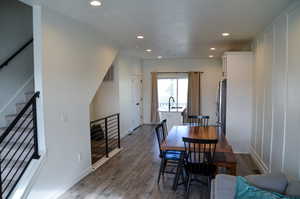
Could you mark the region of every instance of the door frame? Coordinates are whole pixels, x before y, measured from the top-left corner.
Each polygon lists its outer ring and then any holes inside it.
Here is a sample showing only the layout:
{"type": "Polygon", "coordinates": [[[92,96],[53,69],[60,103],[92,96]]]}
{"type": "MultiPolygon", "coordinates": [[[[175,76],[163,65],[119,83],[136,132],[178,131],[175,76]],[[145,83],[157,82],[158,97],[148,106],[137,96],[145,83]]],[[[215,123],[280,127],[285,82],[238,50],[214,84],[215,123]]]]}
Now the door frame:
{"type": "MultiPolygon", "coordinates": [[[[133,131],[139,127],[143,124],[143,78],[142,74],[135,74],[130,76],[130,81],[132,85],[132,79],[133,80],[134,80],[138,79],[139,80],[140,88],[140,95],[139,104],[140,102],[139,109],[139,117],[138,126],[132,128],[133,131]]],[[[131,91],[131,101],[132,99],[132,90],[131,91]]],[[[132,86],[131,84],[130,86],[131,88],[129,89],[132,89],[132,86]]]]}

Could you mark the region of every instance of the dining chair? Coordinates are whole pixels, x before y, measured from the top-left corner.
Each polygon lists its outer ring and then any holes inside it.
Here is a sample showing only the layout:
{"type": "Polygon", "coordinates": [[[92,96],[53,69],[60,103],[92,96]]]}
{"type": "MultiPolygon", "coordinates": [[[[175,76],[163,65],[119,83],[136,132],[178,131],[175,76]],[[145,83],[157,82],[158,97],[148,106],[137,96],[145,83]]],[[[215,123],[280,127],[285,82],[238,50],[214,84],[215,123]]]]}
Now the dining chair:
{"type": "Polygon", "coordinates": [[[215,155],[216,147],[218,140],[216,139],[203,139],[185,138],[184,136],[183,140],[185,149],[184,160],[184,168],[187,175],[186,180],[186,194],[185,198],[189,198],[190,187],[192,182],[195,181],[207,185],[210,193],[211,178],[212,180],[217,173],[217,168],[214,164],[214,159],[215,155]],[[198,176],[207,177],[207,184],[196,177],[198,176]]]}
{"type": "Polygon", "coordinates": [[[167,121],[167,119],[163,119],[165,120],[162,120],[161,124],[163,125],[165,137],[168,135],[167,121]]]}
{"type": "Polygon", "coordinates": [[[200,126],[207,127],[209,122],[210,117],[207,115],[189,115],[187,120],[189,125],[192,126],[200,126]]]}
{"type": "Polygon", "coordinates": [[[174,174],[176,179],[179,175],[180,170],[178,169],[179,165],[179,164],[183,158],[182,152],[178,151],[163,151],[162,149],[162,145],[165,139],[165,135],[163,123],[159,123],[155,128],[156,135],[158,143],[160,153],[159,157],[160,155],[161,160],[159,172],[158,179],[157,183],[159,184],[161,176],[162,175],[164,176],[165,173],[172,174],[174,174]]]}

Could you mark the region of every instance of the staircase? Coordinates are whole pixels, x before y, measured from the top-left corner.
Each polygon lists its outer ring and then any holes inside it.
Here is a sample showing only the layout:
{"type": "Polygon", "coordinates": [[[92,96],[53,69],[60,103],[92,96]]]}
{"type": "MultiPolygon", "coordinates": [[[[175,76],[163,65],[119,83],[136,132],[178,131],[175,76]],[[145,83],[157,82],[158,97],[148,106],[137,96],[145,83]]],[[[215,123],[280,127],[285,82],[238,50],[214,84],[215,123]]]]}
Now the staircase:
{"type": "Polygon", "coordinates": [[[39,95],[39,93],[29,92],[24,93],[24,101],[20,102],[16,104],[16,109],[15,113],[5,116],[7,126],[0,128],[0,169],[1,173],[0,180],[0,190],[1,192],[0,199],[5,198],[9,198],[9,196],[13,191],[18,182],[21,178],[30,162],[33,159],[39,159],[38,150],[37,134],[36,117],[36,99],[39,95]]]}

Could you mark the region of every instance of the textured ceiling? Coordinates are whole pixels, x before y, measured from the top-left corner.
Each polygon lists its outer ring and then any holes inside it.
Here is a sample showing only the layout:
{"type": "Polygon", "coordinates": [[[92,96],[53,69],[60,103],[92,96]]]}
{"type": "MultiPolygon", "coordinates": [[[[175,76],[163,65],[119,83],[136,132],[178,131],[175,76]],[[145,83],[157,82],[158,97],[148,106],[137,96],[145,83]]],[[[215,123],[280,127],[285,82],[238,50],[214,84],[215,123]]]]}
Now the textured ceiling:
{"type": "Polygon", "coordinates": [[[292,1],[286,0],[103,0],[103,6],[99,7],[91,7],[88,0],[44,0],[44,4],[53,9],[80,21],[90,24],[108,36],[120,46],[122,50],[128,53],[141,58],[154,58],[159,55],[165,58],[179,57],[190,58],[199,58],[208,57],[209,54],[213,54],[218,58],[225,50],[232,50],[249,49],[249,41],[278,15],[292,1]],[[144,33],[145,40],[137,40],[135,36],[139,33],[144,33]],[[230,32],[231,35],[228,39],[221,36],[221,32],[230,32]],[[144,53],[145,48],[151,48],[153,53],[144,53]],[[208,49],[214,46],[217,50],[212,52],[208,49]]]}

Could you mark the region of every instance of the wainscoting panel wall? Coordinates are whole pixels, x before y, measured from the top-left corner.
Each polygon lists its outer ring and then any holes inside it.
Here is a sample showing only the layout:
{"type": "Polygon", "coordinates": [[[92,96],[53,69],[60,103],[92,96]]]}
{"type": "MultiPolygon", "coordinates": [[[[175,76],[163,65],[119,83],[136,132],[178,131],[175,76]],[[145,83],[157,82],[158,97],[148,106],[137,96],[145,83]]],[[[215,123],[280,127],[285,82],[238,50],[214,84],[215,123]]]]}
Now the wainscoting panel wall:
{"type": "Polygon", "coordinates": [[[283,153],[284,136],[285,128],[285,116],[286,94],[286,85],[287,87],[286,81],[287,67],[285,67],[287,62],[286,53],[286,49],[287,19],[285,16],[281,16],[274,24],[274,61],[272,73],[273,77],[272,82],[272,89],[273,111],[273,121],[277,121],[273,123],[273,140],[272,145],[273,145],[272,149],[271,160],[272,160],[271,169],[273,171],[280,171],[282,167],[283,153]]]}
{"type": "Polygon", "coordinates": [[[299,57],[300,49],[300,6],[297,8],[292,10],[287,14],[288,20],[288,45],[287,54],[288,62],[287,85],[287,94],[288,92],[287,99],[286,126],[285,147],[284,149],[285,153],[284,157],[285,159],[284,163],[283,168],[288,174],[293,175],[299,174],[300,148],[300,110],[300,55],[299,57]]]}
{"type": "Polygon", "coordinates": [[[277,172],[281,171],[294,178],[300,178],[300,116],[300,58],[299,54],[300,50],[300,3],[298,2],[291,6],[283,13],[256,38],[253,45],[255,54],[255,65],[253,68],[254,80],[253,113],[253,131],[251,140],[252,154],[264,172],[277,172]]]}
{"type": "Polygon", "coordinates": [[[264,57],[263,61],[264,65],[264,72],[265,70],[263,81],[264,86],[263,89],[264,89],[263,94],[264,92],[263,99],[264,99],[263,104],[264,105],[263,110],[263,119],[264,123],[263,128],[263,137],[262,156],[263,162],[267,165],[271,164],[270,163],[271,142],[272,126],[272,80],[272,66],[273,60],[272,62],[273,54],[273,27],[269,27],[266,31],[264,35],[264,48],[263,46],[264,53],[264,57]]]}

